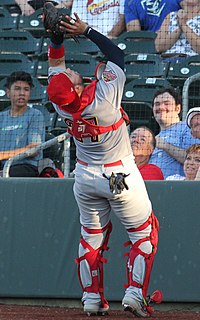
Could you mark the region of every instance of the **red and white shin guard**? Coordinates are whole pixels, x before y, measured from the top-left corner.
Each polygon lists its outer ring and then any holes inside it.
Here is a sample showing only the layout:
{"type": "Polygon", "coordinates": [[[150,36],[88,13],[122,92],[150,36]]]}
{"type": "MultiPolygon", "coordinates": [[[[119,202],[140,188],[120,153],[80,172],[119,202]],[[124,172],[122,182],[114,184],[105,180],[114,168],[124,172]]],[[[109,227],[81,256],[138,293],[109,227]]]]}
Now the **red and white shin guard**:
{"type": "Polygon", "coordinates": [[[103,233],[105,232],[105,236],[102,245],[96,249],[91,246],[82,238],[80,239],[80,243],[84,249],[87,249],[87,252],[82,256],[74,260],[78,265],[78,275],[79,279],[83,292],[95,293],[100,295],[101,303],[102,310],[108,303],[104,296],[104,276],[103,263],[106,263],[107,261],[103,256],[104,251],[109,249],[107,245],[109,240],[110,234],[112,230],[112,224],[110,221],[104,228],[100,229],[89,229],[83,226],[84,231],[92,235],[103,233]],[[88,266],[91,279],[91,285],[87,286],[84,286],[82,277],[81,262],[86,260],[88,266]]]}
{"type": "Polygon", "coordinates": [[[162,295],[161,291],[157,290],[148,298],[147,296],[147,292],[149,284],[151,272],[155,255],[157,250],[158,238],[159,223],[156,217],[153,212],[152,212],[148,220],[139,227],[137,228],[133,228],[126,230],[129,232],[137,232],[141,231],[145,229],[151,224],[151,231],[149,236],[140,239],[133,244],[132,245],[131,241],[124,243],[125,247],[131,245],[130,252],[124,255],[129,257],[127,263],[127,272],[128,284],[124,286],[127,288],[130,286],[136,287],[142,289],[142,293],[144,300],[144,304],[146,311],[150,314],[154,313],[151,305],[157,303],[161,303],[162,299],[162,295]],[[145,263],[145,273],[143,283],[140,283],[133,280],[133,276],[135,265],[135,260],[138,255],[143,256],[145,263]],[[144,252],[139,248],[142,243],[147,242],[145,241],[150,241],[152,248],[152,252],[148,254],[144,252]]]}

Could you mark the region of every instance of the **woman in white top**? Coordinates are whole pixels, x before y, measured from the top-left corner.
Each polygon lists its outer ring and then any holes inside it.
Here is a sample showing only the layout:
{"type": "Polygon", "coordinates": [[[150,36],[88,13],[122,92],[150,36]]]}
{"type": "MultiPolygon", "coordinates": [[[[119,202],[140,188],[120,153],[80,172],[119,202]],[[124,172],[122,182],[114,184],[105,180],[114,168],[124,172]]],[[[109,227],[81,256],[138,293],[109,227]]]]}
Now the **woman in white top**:
{"type": "Polygon", "coordinates": [[[170,57],[179,56],[183,58],[195,55],[200,54],[200,0],[182,0],[181,5],[182,9],[175,12],[171,12],[164,21],[160,29],[157,33],[157,36],[155,42],[156,50],[164,56],[162,57],[170,57]]]}

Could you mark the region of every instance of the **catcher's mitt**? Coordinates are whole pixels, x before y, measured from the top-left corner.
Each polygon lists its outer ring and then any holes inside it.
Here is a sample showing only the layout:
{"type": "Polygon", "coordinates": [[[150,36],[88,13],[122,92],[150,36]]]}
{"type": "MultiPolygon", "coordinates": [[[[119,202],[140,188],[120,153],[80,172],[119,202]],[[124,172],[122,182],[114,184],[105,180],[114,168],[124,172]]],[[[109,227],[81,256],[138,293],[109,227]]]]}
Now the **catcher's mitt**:
{"type": "MultiPolygon", "coordinates": [[[[64,38],[64,34],[67,34],[63,31],[59,29],[61,20],[65,21],[69,23],[73,23],[74,20],[72,18],[70,22],[65,18],[64,14],[59,14],[59,13],[55,6],[50,2],[46,2],[44,5],[43,10],[43,22],[45,29],[49,31],[50,36],[53,43],[58,44],[62,43],[64,38]]],[[[74,37],[72,38],[76,41],[78,40],[74,37]]]]}
{"type": "Polygon", "coordinates": [[[113,171],[110,177],[107,177],[104,172],[102,176],[109,180],[109,186],[112,193],[117,194],[121,194],[122,191],[126,188],[127,191],[129,188],[125,181],[125,178],[131,174],[119,173],[113,173],[113,171]]]}

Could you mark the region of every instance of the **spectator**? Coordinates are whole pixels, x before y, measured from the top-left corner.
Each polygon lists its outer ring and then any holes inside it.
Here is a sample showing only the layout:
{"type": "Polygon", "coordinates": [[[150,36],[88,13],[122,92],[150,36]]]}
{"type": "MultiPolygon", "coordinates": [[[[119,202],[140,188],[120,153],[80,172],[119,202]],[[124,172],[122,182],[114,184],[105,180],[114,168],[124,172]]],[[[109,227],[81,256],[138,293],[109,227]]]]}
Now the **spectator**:
{"type": "Polygon", "coordinates": [[[14,11],[12,8],[12,14],[24,15],[28,16],[34,13],[35,11],[35,10],[29,3],[29,1],[25,0],[15,0],[16,4],[16,7],[14,7],[14,11]]]}
{"type": "Polygon", "coordinates": [[[41,160],[40,160],[38,165],[39,177],[48,178],[64,178],[64,174],[63,173],[60,169],[56,168],[56,167],[53,161],[49,158],[45,158],[41,160]]]}
{"type": "Polygon", "coordinates": [[[200,107],[194,107],[196,108],[191,108],[188,112],[186,118],[186,122],[188,126],[191,130],[193,137],[198,138],[200,139],[200,107]]]}
{"type": "MultiPolygon", "coordinates": [[[[10,158],[26,151],[32,147],[36,146],[44,142],[45,132],[45,127],[43,115],[40,111],[33,108],[28,107],[28,103],[33,83],[30,74],[23,71],[18,71],[12,73],[7,79],[6,88],[7,86],[7,95],[10,99],[11,103],[11,108],[0,113],[0,159],[3,166],[6,160],[10,158]]],[[[12,177],[38,177],[38,169],[37,167],[38,161],[43,157],[41,152],[28,158],[18,161],[11,166],[9,175],[12,177]]]]}
{"type": "MultiPolygon", "coordinates": [[[[15,0],[15,1],[19,7],[22,15],[28,16],[32,14],[38,9],[43,8],[45,1],[46,0],[15,0]]],[[[70,8],[73,0],[49,0],[47,1],[51,2],[59,8],[64,8],[62,7],[70,8]]]]}
{"type": "Polygon", "coordinates": [[[82,20],[88,23],[88,24],[99,32],[110,38],[115,38],[125,30],[124,9],[124,0],[115,1],[111,0],[104,1],[96,0],[90,0],[86,1],[82,0],[73,0],[72,11],[71,9],[72,15],[75,11],[82,20]]]}
{"type": "Polygon", "coordinates": [[[184,163],[184,170],[185,176],[176,175],[170,176],[165,180],[190,180],[188,181],[196,180],[200,180],[200,177],[197,177],[197,174],[200,168],[200,144],[195,144],[191,146],[186,150],[186,157],[184,163]]]}
{"type": "Polygon", "coordinates": [[[52,1],[56,7],[57,9],[62,8],[64,8],[71,9],[73,1],[74,0],[55,0],[53,1],[52,1]]]}
{"type": "Polygon", "coordinates": [[[166,16],[171,12],[180,9],[180,4],[181,0],[153,0],[155,1],[147,0],[125,0],[125,18],[127,31],[138,31],[142,30],[151,31],[155,32],[159,30],[162,23],[166,16]]]}
{"type": "MultiPolygon", "coordinates": [[[[191,108],[188,112],[186,118],[186,122],[189,128],[191,128],[191,132],[193,136],[193,137],[198,138],[200,139],[200,107],[194,107],[196,108],[191,108]]],[[[200,167],[199,169],[196,176],[195,180],[200,180],[200,167]]]]}
{"type": "Polygon", "coordinates": [[[181,5],[182,9],[175,12],[171,12],[166,18],[162,24],[161,29],[157,32],[157,36],[155,41],[156,49],[159,53],[162,53],[164,57],[168,58],[167,61],[179,61],[189,56],[200,54],[200,4],[199,0],[182,0],[181,5]]]}
{"type": "Polygon", "coordinates": [[[160,133],[156,137],[156,147],[151,157],[149,162],[156,165],[161,168],[165,179],[169,176],[175,174],[184,175],[183,167],[183,163],[185,159],[186,153],[186,149],[193,144],[200,143],[200,139],[196,139],[192,137],[190,131],[185,122],[181,121],[179,115],[181,111],[181,98],[176,91],[172,88],[162,88],[155,93],[153,100],[153,113],[156,120],[160,127],[160,133]]]}
{"type": "Polygon", "coordinates": [[[144,180],[164,180],[164,177],[162,172],[160,168],[157,166],[153,164],[148,164],[148,162],[152,153],[155,148],[156,144],[156,140],[153,132],[148,128],[144,126],[143,126],[134,130],[130,135],[130,140],[132,149],[136,164],[144,180]]]}

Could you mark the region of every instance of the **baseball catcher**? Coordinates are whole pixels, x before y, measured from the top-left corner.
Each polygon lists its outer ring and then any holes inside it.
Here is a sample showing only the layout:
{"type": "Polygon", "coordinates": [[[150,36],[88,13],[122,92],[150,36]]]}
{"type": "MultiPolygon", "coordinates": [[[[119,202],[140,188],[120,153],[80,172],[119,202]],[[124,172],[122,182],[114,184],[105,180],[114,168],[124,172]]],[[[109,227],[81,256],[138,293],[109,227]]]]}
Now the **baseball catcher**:
{"type": "MultiPolygon", "coordinates": [[[[128,283],[122,302],[124,309],[139,317],[148,317],[153,311],[151,302],[161,302],[161,295],[159,291],[148,299],[147,292],[154,258],[157,248],[159,223],[152,210],[152,206],[143,180],[135,163],[130,144],[129,136],[121,106],[121,100],[126,79],[124,71],[124,54],[112,41],[81,21],[78,15],[74,12],[75,18],[73,24],[69,16],[62,18],[51,31],[51,43],[49,49],[49,82],[47,90],[50,99],[53,103],[55,109],[64,120],[67,125],[69,133],[73,136],[76,147],[77,161],[75,171],[74,193],[80,213],[81,235],[78,257],[76,261],[78,265],[78,275],[83,292],[82,299],[84,310],[88,315],[94,314],[101,315],[107,313],[109,309],[109,305],[104,295],[104,271],[103,267],[106,260],[103,256],[105,250],[108,250],[109,237],[112,230],[111,211],[117,216],[127,232],[129,239],[129,249],[127,267],[128,283]],[[72,70],[65,65],[65,54],[62,40],[65,33],[71,36],[83,35],[95,43],[105,56],[107,61],[97,78],[85,87],[81,76],[78,71],[72,70]]],[[[44,13],[44,23],[47,19],[48,13],[44,13]]],[[[47,30],[51,26],[46,23],[47,30]]]]}

